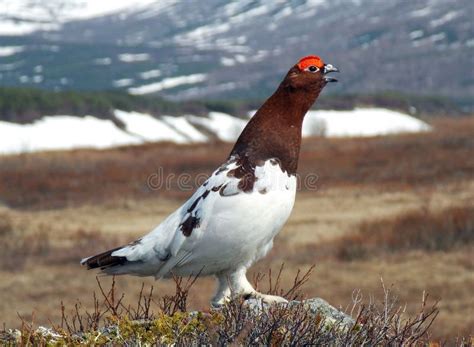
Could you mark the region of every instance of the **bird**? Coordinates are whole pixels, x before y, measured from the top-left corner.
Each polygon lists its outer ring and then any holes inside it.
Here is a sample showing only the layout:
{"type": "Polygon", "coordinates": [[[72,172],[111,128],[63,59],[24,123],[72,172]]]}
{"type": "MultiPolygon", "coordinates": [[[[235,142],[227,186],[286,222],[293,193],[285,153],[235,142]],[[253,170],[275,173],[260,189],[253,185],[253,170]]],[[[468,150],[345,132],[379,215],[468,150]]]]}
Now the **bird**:
{"type": "Polygon", "coordinates": [[[326,85],[338,80],[326,74],[339,71],[334,65],[325,63],[317,55],[309,55],[301,58],[288,72],[276,90],[263,104],[245,126],[225,162],[213,172],[185,203],[146,235],[126,245],[83,259],[80,263],[90,269],[99,269],[105,275],[121,275],[152,276],[156,279],[189,276],[214,276],[217,280],[217,289],[211,301],[211,307],[220,307],[236,296],[259,299],[268,304],[288,302],[285,298],[257,292],[247,278],[246,272],[256,261],[264,257],[272,247],[274,238],[284,226],[293,209],[297,187],[297,170],[302,134],[302,126],[304,117],[326,85]]]}

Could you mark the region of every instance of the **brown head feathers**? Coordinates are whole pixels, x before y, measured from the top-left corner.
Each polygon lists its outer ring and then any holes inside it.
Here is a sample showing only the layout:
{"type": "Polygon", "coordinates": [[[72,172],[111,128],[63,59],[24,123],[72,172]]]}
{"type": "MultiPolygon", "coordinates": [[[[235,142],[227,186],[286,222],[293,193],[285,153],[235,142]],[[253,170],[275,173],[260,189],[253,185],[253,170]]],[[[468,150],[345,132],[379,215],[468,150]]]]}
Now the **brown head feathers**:
{"type": "Polygon", "coordinates": [[[273,158],[278,160],[282,169],[292,176],[296,173],[301,142],[301,133],[304,116],[313,104],[328,81],[324,77],[326,64],[317,56],[308,56],[303,58],[289,70],[286,76],[272,96],[264,103],[249,122],[241,134],[231,152],[230,156],[241,160],[248,161],[247,166],[255,167],[268,160],[273,158]]]}

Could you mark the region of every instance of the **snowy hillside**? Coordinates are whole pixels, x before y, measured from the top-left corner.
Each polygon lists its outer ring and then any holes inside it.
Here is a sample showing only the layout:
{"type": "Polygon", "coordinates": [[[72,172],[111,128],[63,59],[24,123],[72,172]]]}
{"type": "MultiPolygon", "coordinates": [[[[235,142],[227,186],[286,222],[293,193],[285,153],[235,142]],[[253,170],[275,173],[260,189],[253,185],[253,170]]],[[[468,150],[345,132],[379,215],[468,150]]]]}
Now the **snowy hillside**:
{"type": "Polygon", "coordinates": [[[474,93],[474,82],[472,57],[474,53],[474,27],[472,23],[474,0],[395,0],[387,1],[365,0],[213,0],[201,1],[151,0],[50,0],[0,0],[0,86],[30,86],[52,90],[76,89],[87,90],[121,89],[134,94],[157,93],[171,99],[224,98],[265,98],[271,93],[285,72],[300,56],[318,54],[341,69],[340,83],[331,87],[331,92],[348,93],[370,93],[386,91],[468,98],[474,93]]]}
{"type": "Polygon", "coordinates": [[[46,1],[30,0],[0,0],[0,35],[23,35],[32,33],[41,30],[60,30],[63,24],[75,20],[83,20],[100,16],[110,15],[114,13],[126,11],[132,9],[139,9],[154,2],[153,0],[102,0],[98,1],[94,0],[50,0],[46,1]]]}
{"type": "MultiPolygon", "coordinates": [[[[180,144],[211,141],[217,139],[230,142],[234,142],[248,121],[224,113],[212,112],[206,117],[187,115],[178,117],[164,116],[156,118],[148,114],[115,110],[115,117],[124,124],[123,128],[116,125],[113,121],[100,119],[92,116],[81,117],[67,116],[47,116],[30,124],[19,124],[0,121],[0,153],[5,154],[51,150],[65,150],[77,148],[108,148],[117,146],[142,144],[148,142],[168,141],[180,144]]],[[[303,129],[303,137],[319,135],[332,136],[374,136],[394,133],[426,131],[430,129],[429,125],[408,115],[385,109],[357,109],[350,111],[310,111],[306,117],[303,129]]]]}

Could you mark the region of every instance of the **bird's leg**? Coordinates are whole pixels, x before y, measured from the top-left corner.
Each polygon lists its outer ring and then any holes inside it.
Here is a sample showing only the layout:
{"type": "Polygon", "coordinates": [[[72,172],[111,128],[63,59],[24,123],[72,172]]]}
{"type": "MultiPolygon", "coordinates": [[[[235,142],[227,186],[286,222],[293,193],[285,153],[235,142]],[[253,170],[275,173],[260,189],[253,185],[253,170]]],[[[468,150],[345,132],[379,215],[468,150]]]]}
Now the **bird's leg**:
{"type": "Polygon", "coordinates": [[[288,301],[282,297],[279,296],[263,294],[255,290],[248,280],[246,276],[246,268],[242,268],[235,272],[230,276],[231,282],[231,292],[242,296],[247,299],[250,298],[255,298],[260,299],[264,302],[269,304],[276,303],[287,303],[288,301]]]}
{"type": "Polygon", "coordinates": [[[246,277],[246,268],[241,268],[234,272],[223,274],[217,276],[219,285],[217,292],[211,302],[212,306],[217,307],[222,305],[227,301],[231,299],[231,296],[242,296],[245,298],[257,298],[268,304],[275,303],[287,303],[288,301],[282,297],[278,296],[262,294],[255,290],[246,277]]]}
{"type": "Polygon", "coordinates": [[[215,308],[217,308],[225,304],[225,302],[229,301],[231,297],[231,290],[229,285],[228,276],[224,274],[220,274],[216,276],[216,277],[218,281],[218,286],[215,294],[211,301],[211,306],[215,308]]]}

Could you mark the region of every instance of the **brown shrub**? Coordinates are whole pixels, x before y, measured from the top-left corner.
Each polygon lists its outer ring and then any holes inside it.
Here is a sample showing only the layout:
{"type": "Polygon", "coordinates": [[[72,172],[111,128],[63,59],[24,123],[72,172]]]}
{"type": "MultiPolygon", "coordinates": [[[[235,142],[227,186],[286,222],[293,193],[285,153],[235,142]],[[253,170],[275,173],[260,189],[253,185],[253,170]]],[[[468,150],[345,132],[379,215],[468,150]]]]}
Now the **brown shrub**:
{"type": "Polygon", "coordinates": [[[467,206],[450,208],[437,212],[426,210],[418,210],[402,214],[396,217],[362,223],[356,232],[331,242],[336,257],[341,260],[351,260],[392,253],[414,250],[437,251],[446,251],[474,243],[474,207],[467,206]]]}
{"type": "Polygon", "coordinates": [[[184,172],[193,178],[202,173],[210,174],[226,156],[226,150],[221,150],[222,146],[213,147],[209,145],[179,146],[161,143],[136,147],[119,148],[103,151],[85,150],[28,154],[16,156],[0,157],[0,196],[4,203],[13,208],[60,208],[66,206],[115,200],[119,198],[145,198],[160,195],[171,197],[180,196],[188,196],[190,192],[182,192],[176,184],[176,177],[184,172]],[[157,173],[167,178],[174,174],[170,189],[154,189],[148,182],[149,177],[157,173]]]}
{"type": "MultiPolygon", "coordinates": [[[[424,208],[414,210],[390,217],[378,219],[371,219],[360,223],[353,231],[335,238],[317,243],[309,243],[305,245],[301,245],[291,251],[291,258],[294,263],[299,265],[315,263],[315,254],[318,259],[346,261],[362,260],[396,254],[402,254],[409,251],[451,251],[474,244],[474,206],[461,206],[448,208],[438,211],[434,211],[424,208]]],[[[278,243],[275,247],[279,247],[278,243]]]]}
{"type": "Polygon", "coordinates": [[[11,234],[13,230],[13,226],[11,218],[7,213],[0,213],[0,239],[7,235],[9,235],[11,234]]]}

